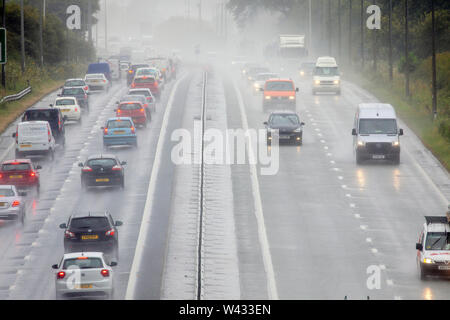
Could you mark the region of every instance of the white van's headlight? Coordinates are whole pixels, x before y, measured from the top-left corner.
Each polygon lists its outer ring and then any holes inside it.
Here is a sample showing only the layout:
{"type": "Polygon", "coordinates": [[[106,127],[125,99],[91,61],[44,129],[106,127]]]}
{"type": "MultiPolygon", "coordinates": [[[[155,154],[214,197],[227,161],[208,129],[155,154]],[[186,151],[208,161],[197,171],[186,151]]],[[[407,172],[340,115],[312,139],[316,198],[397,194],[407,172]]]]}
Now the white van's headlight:
{"type": "Polygon", "coordinates": [[[435,262],[430,258],[424,258],[423,261],[423,263],[427,264],[431,264],[435,262]]]}
{"type": "Polygon", "coordinates": [[[289,96],[289,100],[294,100],[295,98],[295,96],[289,96]]]}
{"type": "Polygon", "coordinates": [[[358,147],[359,146],[365,146],[365,142],[360,140],[357,142],[358,147]]]}
{"type": "Polygon", "coordinates": [[[270,100],[271,98],[271,96],[265,96],[266,101],[267,100],[270,100]]]}
{"type": "Polygon", "coordinates": [[[334,84],[338,84],[341,82],[338,80],[334,80],[333,82],[334,84]]]}
{"type": "Polygon", "coordinates": [[[315,79],[314,84],[319,85],[320,84],[320,80],[316,80],[315,79]]]}
{"type": "Polygon", "coordinates": [[[399,141],[393,141],[392,144],[393,147],[398,147],[399,145],[399,141]]]}

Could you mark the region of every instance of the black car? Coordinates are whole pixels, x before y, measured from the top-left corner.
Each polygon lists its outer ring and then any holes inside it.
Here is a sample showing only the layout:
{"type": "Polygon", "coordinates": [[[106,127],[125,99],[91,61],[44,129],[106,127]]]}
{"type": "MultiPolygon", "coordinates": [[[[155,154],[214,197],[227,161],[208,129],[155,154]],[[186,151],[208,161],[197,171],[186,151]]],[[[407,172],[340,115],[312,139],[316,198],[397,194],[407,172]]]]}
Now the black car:
{"type": "Polygon", "coordinates": [[[64,146],[65,144],[65,128],[64,124],[66,117],[62,115],[61,111],[57,108],[43,107],[34,107],[26,110],[21,120],[22,122],[31,121],[47,121],[50,125],[55,142],[64,146]]]}
{"type": "Polygon", "coordinates": [[[86,109],[84,110],[89,111],[89,99],[87,94],[85,90],[81,87],[64,87],[59,95],[57,96],[62,97],[68,96],[72,97],[76,97],[77,101],[81,108],[86,109]]]}
{"type": "Polygon", "coordinates": [[[267,130],[267,145],[271,145],[272,136],[274,132],[274,130],[278,129],[279,139],[280,144],[283,142],[293,142],[299,145],[302,145],[303,137],[302,138],[304,122],[301,122],[298,116],[295,112],[285,111],[279,111],[271,113],[267,122],[263,122],[267,130]]]}
{"type": "Polygon", "coordinates": [[[306,62],[302,63],[299,69],[299,72],[300,76],[304,77],[308,76],[312,76],[315,68],[315,62],[306,62]]]}
{"type": "Polygon", "coordinates": [[[65,229],[64,238],[64,247],[65,253],[89,251],[102,252],[106,254],[113,254],[118,260],[118,229],[116,228],[124,224],[120,221],[114,221],[110,213],[106,212],[89,212],[87,213],[80,213],[74,214],[69,217],[68,222],[60,225],[60,229],[65,229]]]}
{"type": "Polygon", "coordinates": [[[84,164],[81,161],[78,166],[82,168],[81,173],[81,185],[83,189],[87,189],[88,187],[103,186],[118,186],[124,189],[124,165],[126,165],[126,161],[121,161],[114,155],[108,154],[102,155],[97,155],[90,156],[84,164]]]}
{"type": "Polygon", "coordinates": [[[127,75],[127,83],[128,87],[133,81],[136,70],[140,68],[148,68],[151,66],[148,64],[133,64],[129,69],[127,75]]]}

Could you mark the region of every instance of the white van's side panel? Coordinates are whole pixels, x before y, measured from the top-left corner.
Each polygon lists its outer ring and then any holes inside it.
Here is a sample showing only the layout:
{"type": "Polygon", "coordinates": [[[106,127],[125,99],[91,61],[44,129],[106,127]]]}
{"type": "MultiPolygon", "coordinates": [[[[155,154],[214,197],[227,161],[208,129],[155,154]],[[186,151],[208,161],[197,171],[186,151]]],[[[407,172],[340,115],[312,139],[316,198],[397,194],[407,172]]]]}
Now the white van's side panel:
{"type": "Polygon", "coordinates": [[[27,122],[22,122],[17,125],[16,134],[16,152],[18,152],[25,155],[30,154],[43,154],[54,151],[55,147],[55,141],[49,123],[46,121],[31,121],[27,122]]]}

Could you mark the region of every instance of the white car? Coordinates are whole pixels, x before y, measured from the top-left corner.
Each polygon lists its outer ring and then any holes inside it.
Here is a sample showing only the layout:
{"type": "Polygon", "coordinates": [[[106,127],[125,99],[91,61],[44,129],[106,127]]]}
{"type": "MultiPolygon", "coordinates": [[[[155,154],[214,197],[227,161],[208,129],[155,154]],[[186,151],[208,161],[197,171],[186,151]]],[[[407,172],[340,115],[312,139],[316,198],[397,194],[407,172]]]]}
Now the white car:
{"type": "Polygon", "coordinates": [[[100,73],[96,74],[86,74],[85,79],[84,79],[86,83],[89,87],[89,90],[91,93],[96,92],[104,92],[109,90],[110,84],[109,82],[103,73],[100,73]]]}
{"type": "Polygon", "coordinates": [[[59,264],[52,265],[52,268],[56,270],[55,281],[56,299],[82,297],[101,297],[112,300],[114,291],[113,282],[113,271],[112,267],[117,266],[116,262],[107,263],[102,252],[79,252],[77,253],[68,253],[64,255],[59,264]]]}
{"type": "Polygon", "coordinates": [[[420,277],[421,280],[425,280],[427,275],[437,275],[450,276],[450,205],[446,216],[426,216],[422,231],[419,237],[419,241],[416,245],[417,253],[416,259],[420,277]]]}
{"type": "Polygon", "coordinates": [[[162,76],[161,71],[157,68],[151,67],[147,67],[149,68],[139,68],[136,70],[135,77],[144,76],[154,76],[157,81],[158,81],[158,85],[162,88],[164,87],[164,80],[162,76]]]}
{"type": "Polygon", "coordinates": [[[79,105],[78,104],[76,97],[58,97],[55,101],[54,105],[49,105],[51,106],[60,109],[63,116],[65,116],[67,120],[73,121],[77,121],[81,122],[81,109],[79,105]]]}
{"type": "Polygon", "coordinates": [[[25,218],[25,203],[22,197],[26,196],[26,192],[19,192],[14,185],[0,185],[0,220],[13,220],[20,221],[23,225],[25,218]]]}

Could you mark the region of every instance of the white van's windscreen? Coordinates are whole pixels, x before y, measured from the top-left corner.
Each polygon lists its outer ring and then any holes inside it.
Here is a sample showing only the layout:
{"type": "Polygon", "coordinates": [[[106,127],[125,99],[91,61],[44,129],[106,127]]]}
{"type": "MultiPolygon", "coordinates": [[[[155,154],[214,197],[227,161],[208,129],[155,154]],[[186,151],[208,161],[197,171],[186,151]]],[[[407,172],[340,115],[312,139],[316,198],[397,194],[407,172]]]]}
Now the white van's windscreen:
{"type": "Polygon", "coordinates": [[[321,76],[337,76],[339,75],[339,71],[337,67],[316,67],[314,71],[314,75],[321,76]]]}
{"type": "Polygon", "coordinates": [[[359,134],[397,134],[397,124],[395,119],[360,119],[359,128],[359,134]]]}

